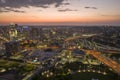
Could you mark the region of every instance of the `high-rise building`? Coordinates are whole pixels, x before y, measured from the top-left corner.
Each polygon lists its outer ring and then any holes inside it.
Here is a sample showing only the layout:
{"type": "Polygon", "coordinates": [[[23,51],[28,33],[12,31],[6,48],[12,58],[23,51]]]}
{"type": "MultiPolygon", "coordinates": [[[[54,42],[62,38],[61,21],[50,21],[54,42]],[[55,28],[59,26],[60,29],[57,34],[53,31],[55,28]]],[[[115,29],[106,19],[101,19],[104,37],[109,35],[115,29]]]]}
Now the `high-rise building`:
{"type": "Polygon", "coordinates": [[[10,41],[12,41],[16,39],[17,38],[17,34],[16,25],[13,23],[11,23],[9,27],[9,33],[10,41]]]}

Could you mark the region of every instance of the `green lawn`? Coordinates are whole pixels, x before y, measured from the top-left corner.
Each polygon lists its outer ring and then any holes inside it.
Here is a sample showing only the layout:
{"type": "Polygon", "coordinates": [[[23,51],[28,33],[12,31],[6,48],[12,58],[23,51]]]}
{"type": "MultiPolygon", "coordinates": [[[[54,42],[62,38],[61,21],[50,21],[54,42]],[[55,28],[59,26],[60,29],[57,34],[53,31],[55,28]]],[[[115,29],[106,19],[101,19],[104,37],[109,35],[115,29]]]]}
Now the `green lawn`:
{"type": "Polygon", "coordinates": [[[10,61],[1,59],[0,62],[0,68],[2,68],[8,70],[9,68],[14,69],[12,68],[16,68],[17,71],[19,71],[19,73],[23,74],[24,73],[32,71],[34,69],[34,65],[33,64],[23,63],[14,61],[10,61]]]}
{"type": "Polygon", "coordinates": [[[117,77],[118,76],[110,75],[105,75],[97,73],[94,73],[87,72],[83,73],[77,73],[73,75],[71,75],[72,79],[73,80],[91,80],[92,78],[100,80],[118,80],[117,77]]]}

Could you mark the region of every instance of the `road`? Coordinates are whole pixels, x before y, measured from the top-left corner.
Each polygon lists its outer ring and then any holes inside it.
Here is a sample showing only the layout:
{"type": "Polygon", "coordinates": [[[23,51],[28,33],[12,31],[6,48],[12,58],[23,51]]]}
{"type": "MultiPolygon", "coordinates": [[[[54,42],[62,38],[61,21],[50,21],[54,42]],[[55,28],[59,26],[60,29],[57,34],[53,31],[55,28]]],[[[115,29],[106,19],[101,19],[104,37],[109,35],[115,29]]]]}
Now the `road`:
{"type": "Polygon", "coordinates": [[[5,40],[3,41],[9,42],[9,40],[4,37],[0,36],[0,39],[5,40]]]}

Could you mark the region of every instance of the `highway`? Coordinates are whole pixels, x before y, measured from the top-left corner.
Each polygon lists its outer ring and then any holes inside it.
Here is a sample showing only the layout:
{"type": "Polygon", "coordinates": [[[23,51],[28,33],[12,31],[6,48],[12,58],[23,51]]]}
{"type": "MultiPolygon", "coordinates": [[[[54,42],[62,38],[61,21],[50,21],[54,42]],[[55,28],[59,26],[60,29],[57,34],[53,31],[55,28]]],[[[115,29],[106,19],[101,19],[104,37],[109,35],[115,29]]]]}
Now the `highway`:
{"type": "Polygon", "coordinates": [[[88,54],[90,54],[102,62],[106,65],[111,68],[117,73],[120,75],[120,65],[116,62],[109,58],[102,55],[101,52],[99,52],[92,50],[83,50],[88,54]]]}
{"type": "MultiPolygon", "coordinates": [[[[85,51],[84,52],[93,56],[100,61],[106,65],[111,68],[117,73],[120,75],[120,64],[119,64],[113,60],[108,57],[107,57],[103,55],[102,54],[102,53],[94,50],[90,50],[80,49],[81,50],[85,51]]],[[[65,43],[66,42],[80,38],[80,36],[76,36],[78,37],[72,37],[65,39],[65,43]]],[[[89,46],[89,45],[88,44],[88,46],[89,46]]],[[[73,49],[73,48],[72,47],[72,49],[73,49]]]]}

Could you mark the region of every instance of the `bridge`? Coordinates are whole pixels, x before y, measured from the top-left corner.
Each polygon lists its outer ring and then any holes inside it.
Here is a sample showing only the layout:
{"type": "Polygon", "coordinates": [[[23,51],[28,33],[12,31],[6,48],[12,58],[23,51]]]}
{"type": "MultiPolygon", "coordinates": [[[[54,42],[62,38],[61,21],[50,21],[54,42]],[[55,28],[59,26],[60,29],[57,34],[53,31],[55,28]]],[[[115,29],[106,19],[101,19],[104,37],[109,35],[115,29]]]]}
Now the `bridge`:
{"type": "Polygon", "coordinates": [[[65,39],[65,42],[68,42],[76,39],[80,39],[81,37],[81,39],[84,38],[89,38],[87,36],[83,37],[85,36],[77,36],[73,37],[69,37],[65,39]]]}

